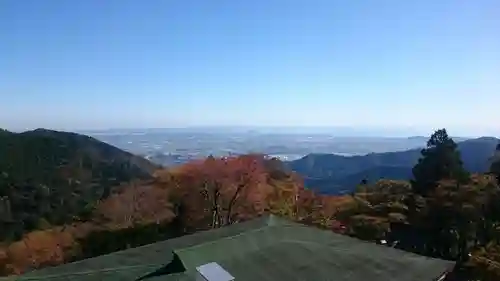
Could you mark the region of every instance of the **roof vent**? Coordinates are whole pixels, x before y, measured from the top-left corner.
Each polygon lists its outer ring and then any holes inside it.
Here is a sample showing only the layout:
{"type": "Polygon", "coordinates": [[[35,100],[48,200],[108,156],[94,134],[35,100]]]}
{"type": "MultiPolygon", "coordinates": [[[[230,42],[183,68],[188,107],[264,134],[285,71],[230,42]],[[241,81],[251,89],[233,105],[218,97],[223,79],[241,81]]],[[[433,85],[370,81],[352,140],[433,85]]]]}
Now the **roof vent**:
{"type": "Polygon", "coordinates": [[[218,264],[215,262],[210,262],[212,263],[205,264],[198,267],[196,267],[197,274],[196,279],[196,281],[231,281],[235,279],[234,277],[218,264]]]}

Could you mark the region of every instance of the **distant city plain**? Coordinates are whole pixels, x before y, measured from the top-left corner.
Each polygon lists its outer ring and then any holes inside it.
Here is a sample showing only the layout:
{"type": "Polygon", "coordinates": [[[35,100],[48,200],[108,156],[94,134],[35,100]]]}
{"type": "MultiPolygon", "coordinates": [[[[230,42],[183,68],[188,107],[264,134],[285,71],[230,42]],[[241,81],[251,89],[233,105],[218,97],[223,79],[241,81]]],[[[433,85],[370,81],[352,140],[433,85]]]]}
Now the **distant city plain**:
{"type": "MultiPolygon", "coordinates": [[[[222,128],[137,129],[92,131],[82,131],[81,133],[87,134],[132,153],[140,155],[152,161],[165,166],[170,166],[184,163],[190,160],[203,158],[212,155],[217,157],[253,153],[260,153],[279,158],[286,161],[295,160],[312,153],[328,153],[348,156],[382,152],[401,151],[426,146],[427,136],[390,137],[374,136],[376,132],[362,131],[346,128],[329,131],[325,129],[307,130],[281,128],[277,129],[241,128],[222,128]]],[[[455,141],[462,141],[468,138],[456,137],[455,141]]]]}

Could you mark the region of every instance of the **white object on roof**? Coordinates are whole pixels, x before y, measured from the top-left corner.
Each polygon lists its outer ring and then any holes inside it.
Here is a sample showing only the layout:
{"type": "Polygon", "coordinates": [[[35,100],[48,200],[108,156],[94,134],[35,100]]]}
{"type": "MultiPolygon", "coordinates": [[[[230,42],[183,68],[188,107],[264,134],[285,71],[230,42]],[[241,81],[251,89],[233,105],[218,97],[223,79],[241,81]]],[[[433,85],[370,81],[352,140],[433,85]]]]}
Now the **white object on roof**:
{"type": "Polygon", "coordinates": [[[198,267],[196,267],[197,274],[196,279],[198,281],[233,281],[235,278],[223,268],[218,264],[215,262],[210,262],[212,263],[205,264],[198,267]]]}

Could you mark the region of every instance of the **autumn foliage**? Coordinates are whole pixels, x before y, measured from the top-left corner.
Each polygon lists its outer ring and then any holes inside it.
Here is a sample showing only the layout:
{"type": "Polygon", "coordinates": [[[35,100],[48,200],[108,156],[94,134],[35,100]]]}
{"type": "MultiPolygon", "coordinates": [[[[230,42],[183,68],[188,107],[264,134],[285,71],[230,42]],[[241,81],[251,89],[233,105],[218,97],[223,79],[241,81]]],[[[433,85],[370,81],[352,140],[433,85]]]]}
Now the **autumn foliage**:
{"type": "Polygon", "coordinates": [[[171,221],[175,215],[172,210],[172,205],[169,198],[169,194],[168,190],[155,186],[138,182],[134,182],[123,188],[121,192],[111,195],[107,200],[100,202],[97,206],[95,214],[95,219],[102,219],[98,222],[111,229],[132,227],[138,224],[160,223],[166,220],[171,221]]]}
{"type": "Polygon", "coordinates": [[[373,184],[362,183],[353,195],[345,196],[323,196],[305,188],[299,176],[286,170],[280,161],[256,154],[218,158],[210,157],[173,168],[156,171],[153,180],[132,182],[117,188],[107,199],[94,203],[89,219],[64,226],[52,226],[46,221],[39,222],[42,229],[25,234],[21,239],[10,244],[0,245],[0,274],[18,274],[29,270],[63,263],[170,238],[202,230],[221,227],[270,213],[303,223],[329,229],[374,242],[385,243],[390,246],[424,255],[457,261],[460,276],[471,276],[459,280],[474,280],[480,278],[487,281],[500,280],[500,187],[498,181],[498,161],[493,162],[490,175],[470,175],[463,169],[460,156],[445,130],[439,130],[431,137],[427,148],[422,151],[422,160],[414,167],[414,181],[381,180],[373,184]]]}
{"type": "Polygon", "coordinates": [[[57,265],[65,262],[74,248],[75,237],[71,230],[64,231],[59,228],[48,230],[43,230],[31,232],[24,236],[22,240],[12,243],[3,249],[0,249],[0,270],[5,274],[18,274],[28,270],[48,266],[57,265]]]}
{"type": "Polygon", "coordinates": [[[320,200],[316,200],[314,194],[308,192],[303,188],[299,179],[280,170],[272,160],[260,155],[245,155],[236,157],[226,157],[217,159],[212,157],[202,160],[192,162],[174,170],[166,171],[158,174],[159,183],[171,191],[171,195],[175,205],[177,214],[187,232],[203,229],[215,228],[260,216],[266,212],[271,212],[294,218],[304,219],[309,218],[309,211],[305,208],[320,209],[322,204],[320,200]]]}
{"type": "Polygon", "coordinates": [[[70,225],[49,227],[46,229],[34,231],[23,236],[21,240],[12,243],[0,248],[0,274],[19,274],[34,269],[57,265],[67,262],[79,257],[80,247],[80,240],[91,233],[106,230],[114,230],[133,227],[139,224],[157,223],[167,221],[171,221],[173,217],[172,206],[168,198],[168,193],[164,190],[146,183],[135,182],[121,188],[121,191],[98,203],[92,215],[92,220],[85,222],[77,222],[70,225]]]}
{"type": "MultiPolygon", "coordinates": [[[[281,161],[254,154],[235,157],[216,158],[212,157],[194,161],[178,167],[157,171],[154,181],[144,182],[133,182],[118,188],[119,192],[112,194],[105,200],[97,202],[91,216],[91,220],[61,227],[50,227],[27,234],[20,240],[0,249],[0,270],[7,274],[17,274],[33,269],[64,263],[78,258],[83,246],[81,238],[92,237],[92,244],[102,237],[99,233],[104,233],[107,240],[115,231],[122,240],[130,232],[118,232],[122,229],[137,229],[130,239],[141,239],[140,231],[148,229],[143,242],[135,241],[140,244],[152,242],[151,229],[164,230],[166,226],[180,235],[206,229],[215,228],[254,218],[268,212],[313,225],[330,227],[334,213],[353,201],[344,197],[331,197],[319,196],[303,187],[301,179],[296,175],[284,170],[281,161]],[[153,229],[148,225],[159,225],[153,229]]],[[[90,254],[85,251],[85,258],[90,254]]],[[[158,238],[164,237],[163,232],[158,238]]]]}
{"type": "Polygon", "coordinates": [[[464,267],[476,275],[486,276],[492,280],[500,276],[496,269],[499,263],[497,255],[499,242],[498,225],[500,210],[496,202],[500,199],[500,192],[494,176],[472,175],[466,183],[452,179],[440,179],[423,196],[414,191],[411,183],[406,181],[381,180],[374,184],[362,184],[352,196],[321,196],[304,187],[299,176],[284,169],[280,161],[256,154],[233,157],[216,158],[210,157],[173,168],[156,171],[154,180],[147,182],[133,182],[119,188],[105,200],[98,202],[93,210],[90,221],[63,226],[56,226],[29,233],[20,240],[0,248],[0,271],[5,274],[21,273],[27,270],[64,263],[76,259],[128,248],[202,230],[221,227],[254,218],[266,213],[272,213],[306,224],[330,229],[337,232],[376,242],[385,240],[395,247],[431,256],[451,259],[458,258],[470,252],[472,256],[464,267]],[[397,225],[410,226],[417,234],[415,239],[411,232],[399,233],[397,225]]]}

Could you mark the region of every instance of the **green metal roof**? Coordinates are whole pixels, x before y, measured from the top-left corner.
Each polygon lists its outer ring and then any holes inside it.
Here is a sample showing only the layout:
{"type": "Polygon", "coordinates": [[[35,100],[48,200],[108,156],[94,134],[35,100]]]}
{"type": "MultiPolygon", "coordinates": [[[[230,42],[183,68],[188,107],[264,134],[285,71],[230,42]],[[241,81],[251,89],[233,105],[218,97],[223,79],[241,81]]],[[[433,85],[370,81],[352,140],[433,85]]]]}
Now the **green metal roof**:
{"type": "Polygon", "coordinates": [[[58,281],[66,280],[79,281],[95,280],[112,281],[116,280],[131,281],[139,279],[153,281],[194,280],[195,267],[211,262],[216,262],[228,271],[237,280],[306,280],[319,281],[323,280],[348,281],[385,281],[396,280],[417,281],[434,280],[453,266],[451,262],[419,256],[414,254],[362,241],[323,230],[294,223],[270,215],[255,220],[199,233],[72,263],[31,272],[21,276],[5,280],[35,280],[58,281]],[[165,266],[171,262],[176,255],[185,267],[185,272],[165,274],[165,266]]]}

